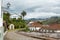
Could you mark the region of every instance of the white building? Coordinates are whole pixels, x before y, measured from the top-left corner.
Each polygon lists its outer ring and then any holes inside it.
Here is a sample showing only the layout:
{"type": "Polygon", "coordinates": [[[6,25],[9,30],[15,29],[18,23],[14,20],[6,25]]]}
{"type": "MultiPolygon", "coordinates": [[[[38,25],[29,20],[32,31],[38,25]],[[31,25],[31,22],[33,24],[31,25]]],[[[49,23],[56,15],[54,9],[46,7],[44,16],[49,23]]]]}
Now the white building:
{"type": "Polygon", "coordinates": [[[39,28],[40,30],[42,26],[43,25],[37,22],[29,22],[28,25],[30,30],[33,31],[39,31],[39,28]]]}
{"type": "Polygon", "coordinates": [[[3,19],[1,9],[1,0],[0,1],[0,40],[3,40],[3,32],[4,34],[3,29],[4,31],[3,26],[3,19]]]}
{"type": "Polygon", "coordinates": [[[51,24],[48,26],[43,26],[40,30],[40,32],[51,33],[55,33],[56,31],[56,33],[60,32],[60,24],[54,23],[56,24],[51,24]]]}
{"type": "Polygon", "coordinates": [[[28,25],[30,30],[33,31],[37,31],[45,33],[55,33],[56,31],[56,33],[60,32],[60,24],[54,23],[56,24],[44,25],[43,25],[37,22],[29,22],[28,25]]]}
{"type": "Polygon", "coordinates": [[[16,21],[19,17],[20,19],[20,16],[16,14],[11,14],[10,17],[11,19],[16,18],[16,21]]]}

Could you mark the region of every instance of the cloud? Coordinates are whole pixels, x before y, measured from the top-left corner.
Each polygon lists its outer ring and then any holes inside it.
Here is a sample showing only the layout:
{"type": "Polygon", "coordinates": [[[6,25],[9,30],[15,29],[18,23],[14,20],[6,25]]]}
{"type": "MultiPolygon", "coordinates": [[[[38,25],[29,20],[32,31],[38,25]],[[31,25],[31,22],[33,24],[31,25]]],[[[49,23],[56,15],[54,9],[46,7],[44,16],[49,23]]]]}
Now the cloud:
{"type": "Polygon", "coordinates": [[[12,11],[10,11],[15,13],[16,12],[16,13],[21,13],[22,10],[25,10],[27,12],[27,17],[29,17],[30,18],[30,15],[31,17],[37,17],[42,15],[43,16],[47,15],[48,16],[54,15],[55,16],[55,15],[58,15],[59,16],[60,15],[60,0],[14,0],[12,1],[12,0],[3,0],[3,6],[6,6],[6,4],[9,2],[11,3],[11,5],[10,8],[12,11]],[[36,14],[36,16],[33,15],[33,14],[36,14]],[[38,14],[41,14],[41,15],[38,14]],[[36,12],[36,13],[35,12],[36,12]],[[29,15],[28,15],[29,14],[29,15]],[[43,15],[42,14],[43,14],[43,15]],[[50,15],[49,15],[50,14],[50,15]],[[59,15],[58,14],[59,14],[59,15]],[[32,15],[32,16],[31,16],[32,15]]]}
{"type": "Polygon", "coordinates": [[[34,12],[32,13],[28,13],[25,17],[25,19],[34,18],[48,18],[52,16],[60,16],[60,14],[58,14],[50,12],[34,12]]]}

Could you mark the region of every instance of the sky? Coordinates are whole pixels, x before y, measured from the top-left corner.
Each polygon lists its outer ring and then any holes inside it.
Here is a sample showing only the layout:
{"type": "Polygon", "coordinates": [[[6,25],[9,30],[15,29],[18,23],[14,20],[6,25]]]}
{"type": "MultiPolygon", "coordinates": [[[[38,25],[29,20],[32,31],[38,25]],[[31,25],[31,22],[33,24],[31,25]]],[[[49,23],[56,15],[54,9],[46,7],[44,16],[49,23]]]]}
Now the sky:
{"type": "Polygon", "coordinates": [[[3,0],[3,6],[6,7],[6,4],[9,2],[11,4],[10,9],[13,14],[15,13],[20,14],[24,9],[27,13],[27,16],[26,14],[25,19],[34,18],[47,18],[53,16],[60,16],[60,0],[3,0]]]}

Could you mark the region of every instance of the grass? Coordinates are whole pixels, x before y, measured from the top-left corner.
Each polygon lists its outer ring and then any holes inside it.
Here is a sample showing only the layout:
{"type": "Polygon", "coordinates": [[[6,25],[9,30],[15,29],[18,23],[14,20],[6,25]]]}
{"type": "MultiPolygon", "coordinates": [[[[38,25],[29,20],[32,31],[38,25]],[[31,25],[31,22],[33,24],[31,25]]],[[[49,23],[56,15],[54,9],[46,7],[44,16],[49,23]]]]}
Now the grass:
{"type": "Polygon", "coordinates": [[[30,32],[30,31],[27,27],[25,28],[20,28],[12,30],[8,30],[8,32],[12,31],[16,31],[20,32],[18,31],[30,32]]]}

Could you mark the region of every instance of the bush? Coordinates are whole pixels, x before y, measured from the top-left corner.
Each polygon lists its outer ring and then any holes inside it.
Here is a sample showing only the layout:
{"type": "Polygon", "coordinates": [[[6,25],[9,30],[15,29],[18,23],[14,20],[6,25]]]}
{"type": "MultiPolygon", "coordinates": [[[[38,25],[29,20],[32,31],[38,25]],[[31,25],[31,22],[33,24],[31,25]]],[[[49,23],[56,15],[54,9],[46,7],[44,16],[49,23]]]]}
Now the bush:
{"type": "Polygon", "coordinates": [[[20,31],[29,32],[31,31],[29,30],[28,27],[24,28],[20,31]]]}

